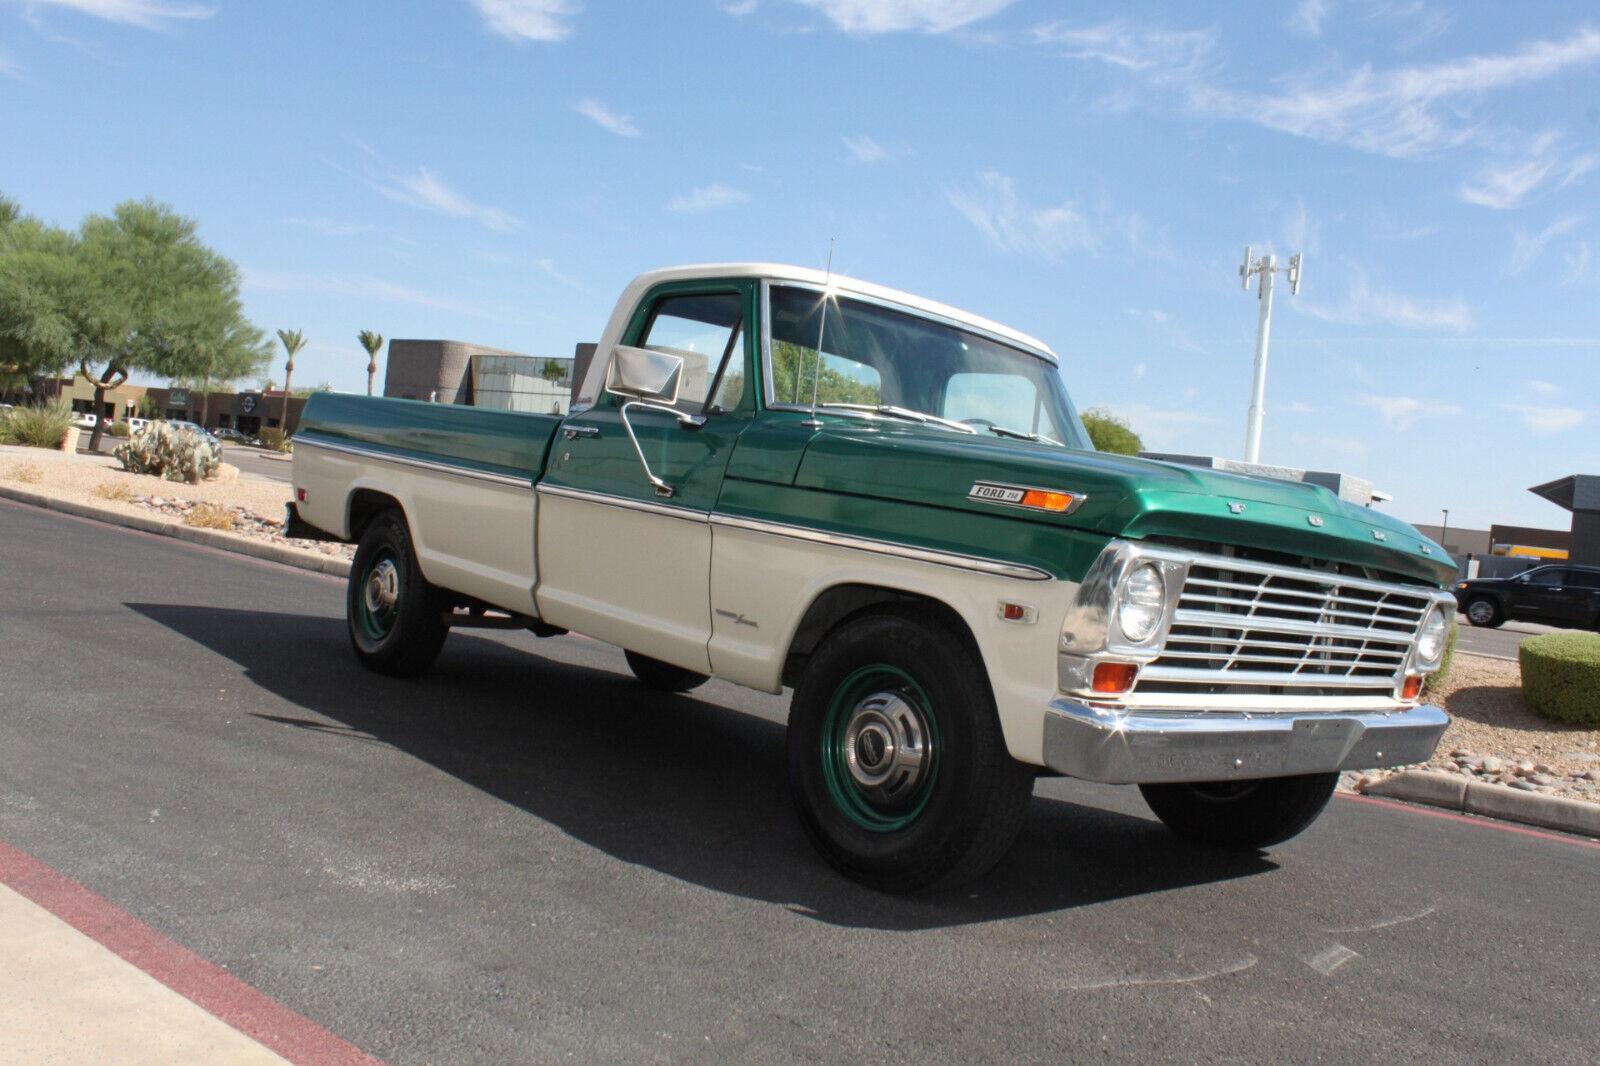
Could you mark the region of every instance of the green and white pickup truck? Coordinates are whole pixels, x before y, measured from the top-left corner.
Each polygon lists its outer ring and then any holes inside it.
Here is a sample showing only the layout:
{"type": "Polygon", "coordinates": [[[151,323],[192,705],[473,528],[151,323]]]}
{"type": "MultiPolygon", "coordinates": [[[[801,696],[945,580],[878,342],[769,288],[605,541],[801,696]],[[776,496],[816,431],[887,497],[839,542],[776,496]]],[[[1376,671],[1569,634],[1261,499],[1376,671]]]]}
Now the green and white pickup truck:
{"type": "Polygon", "coordinates": [[[349,637],[360,661],[380,673],[413,674],[431,665],[452,625],[518,626],[546,635],[570,630],[621,646],[643,685],[681,692],[713,676],[772,694],[792,685],[787,774],[801,823],[826,859],[848,876],[890,892],[953,884],[982,873],[1009,849],[1040,773],[1139,785],[1154,812],[1178,834],[1226,847],[1260,848],[1296,835],[1325,808],[1340,770],[1409,764],[1429,757],[1448,719],[1419,700],[1422,678],[1439,668],[1455,613],[1446,552],[1408,526],[1305,484],[1228,474],[1094,452],[1067,394],[1057,357],[1039,341],[987,320],[900,292],[796,267],[724,263],[641,275],[622,294],[567,417],[322,393],[309,400],[296,441],[290,526],[358,543],[347,596],[349,637]]]}

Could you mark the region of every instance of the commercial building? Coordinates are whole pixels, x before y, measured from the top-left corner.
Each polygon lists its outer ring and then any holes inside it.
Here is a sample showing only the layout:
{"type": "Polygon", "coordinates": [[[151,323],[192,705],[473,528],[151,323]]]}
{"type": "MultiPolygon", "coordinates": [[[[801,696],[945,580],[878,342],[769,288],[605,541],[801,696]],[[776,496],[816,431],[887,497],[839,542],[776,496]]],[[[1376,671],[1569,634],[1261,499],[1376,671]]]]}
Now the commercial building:
{"type": "Polygon", "coordinates": [[[539,357],[457,341],[396,339],[389,342],[384,396],[562,415],[570,409],[575,358],[539,357]]]}
{"type": "Polygon", "coordinates": [[[60,397],[67,399],[76,413],[92,413],[118,421],[133,417],[156,417],[191,421],[211,429],[232,429],[253,437],[266,428],[284,428],[291,434],[297,428],[306,397],[289,396],[285,412],[284,390],[206,391],[178,386],[150,387],[125,384],[106,391],[99,410],[95,411],[95,388],[81,376],[56,382],[60,397]]]}

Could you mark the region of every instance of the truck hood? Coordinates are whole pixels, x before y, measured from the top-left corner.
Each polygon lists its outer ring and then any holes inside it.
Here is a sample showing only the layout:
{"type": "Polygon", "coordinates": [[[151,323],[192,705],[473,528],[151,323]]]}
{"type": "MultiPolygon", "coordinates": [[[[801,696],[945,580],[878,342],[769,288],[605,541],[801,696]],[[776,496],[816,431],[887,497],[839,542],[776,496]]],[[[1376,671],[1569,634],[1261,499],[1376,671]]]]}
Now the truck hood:
{"type": "Polygon", "coordinates": [[[1394,572],[1437,585],[1453,580],[1457,571],[1444,550],[1405,523],[1368,508],[1354,506],[1322,486],[1008,439],[968,436],[919,424],[877,423],[828,423],[811,438],[794,476],[796,486],[1013,517],[1131,539],[1162,537],[1251,546],[1394,572]],[[1027,510],[969,497],[978,481],[1080,494],[1085,498],[1069,515],[1027,510]]]}

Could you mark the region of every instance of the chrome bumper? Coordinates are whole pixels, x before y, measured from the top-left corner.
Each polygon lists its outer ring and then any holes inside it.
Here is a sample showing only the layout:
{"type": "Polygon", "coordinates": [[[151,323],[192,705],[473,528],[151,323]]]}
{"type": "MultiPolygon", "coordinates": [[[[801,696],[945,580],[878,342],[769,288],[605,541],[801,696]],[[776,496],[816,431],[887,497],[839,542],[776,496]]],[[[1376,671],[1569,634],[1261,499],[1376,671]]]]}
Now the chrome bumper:
{"type": "Polygon", "coordinates": [[[1141,714],[1094,708],[1060,698],[1049,705],[1044,724],[1044,759],[1048,768],[1073,777],[1107,783],[1143,783],[1235,780],[1405,765],[1428,760],[1450,721],[1440,708],[1425,705],[1383,713],[1261,714],[1141,714]]]}

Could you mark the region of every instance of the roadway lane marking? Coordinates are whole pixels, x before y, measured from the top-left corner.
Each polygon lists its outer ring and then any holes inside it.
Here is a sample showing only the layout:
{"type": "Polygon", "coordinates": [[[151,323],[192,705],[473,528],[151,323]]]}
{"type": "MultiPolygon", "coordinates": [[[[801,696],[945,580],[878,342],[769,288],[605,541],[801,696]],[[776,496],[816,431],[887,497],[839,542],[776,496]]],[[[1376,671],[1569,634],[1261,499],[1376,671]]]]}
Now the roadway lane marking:
{"type": "Polygon", "coordinates": [[[1506,824],[1492,819],[1432,809],[1425,806],[1397,802],[1383,799],[1340,792],[1335,794],[1343,799],[1431,817],[1456,821],[1479,826],[1484,828],[1600,850],[1599,841],[1506,824]]]}
{"type": "Polygon", "coordinates": [[[381,1061],[248,985],[224,969],[174,943],[123,910],[0,839],[0,882],[240,1033],[297,1066],[384,1066],[381,1061]]]}

